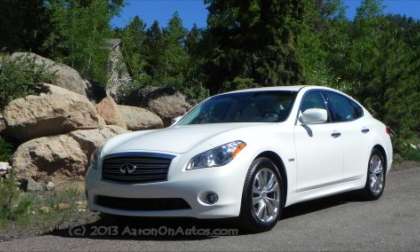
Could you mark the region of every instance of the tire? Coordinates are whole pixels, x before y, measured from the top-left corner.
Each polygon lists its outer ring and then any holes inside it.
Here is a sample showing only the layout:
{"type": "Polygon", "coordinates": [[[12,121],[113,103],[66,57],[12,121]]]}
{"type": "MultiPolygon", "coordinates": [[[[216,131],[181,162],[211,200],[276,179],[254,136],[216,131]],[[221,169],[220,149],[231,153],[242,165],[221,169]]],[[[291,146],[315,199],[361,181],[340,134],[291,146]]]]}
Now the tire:
{"type": "Polygon", "coordinates": [[[267,231],[273,228],[276,224],[282,213],[283,201],[283,194],[282,190],[283,180],[281,174],[279,174],[277,166],[269,158],[261,157],[263,158],[258,158],[252,163],[245,180],[241,206],[241,213],[239,219],[239,225],[244,231],[252,233],[267,231]],[[266,182],[268,178],[270,182],[266,182]]]}
{"type": "Polygon", "coordinates": [[[365,186],[362,192],[363,197],[368,200],[375,200],[379,199],[382,195],[385,187],[386,177],[386,164],[385,157],[379,149],[374,149],[369,159],[368,167],[367,172],[367,176],[365,186]]]}

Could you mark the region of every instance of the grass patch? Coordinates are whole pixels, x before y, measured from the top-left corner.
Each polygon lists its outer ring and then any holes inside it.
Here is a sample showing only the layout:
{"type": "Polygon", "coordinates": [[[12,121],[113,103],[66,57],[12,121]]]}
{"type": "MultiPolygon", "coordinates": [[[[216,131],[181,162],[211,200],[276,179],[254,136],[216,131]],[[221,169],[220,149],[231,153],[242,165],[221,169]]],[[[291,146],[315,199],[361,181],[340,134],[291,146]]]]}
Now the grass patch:
{"type": "Polygon", "coordinates": [[[64,225],[65,226],[75,222],[78,223],[81,219],[85,219],[90,214],[86,208],[86,202],[84,194],[80,189],[70,188],[60,191],[32,192],[23,192],[18,189],[18,185],[13,175],[0,179],[0,203],[1,207],[0,214],[0,240],[21,237],[31,236],[45,233],[57,229],[64,225]]]}

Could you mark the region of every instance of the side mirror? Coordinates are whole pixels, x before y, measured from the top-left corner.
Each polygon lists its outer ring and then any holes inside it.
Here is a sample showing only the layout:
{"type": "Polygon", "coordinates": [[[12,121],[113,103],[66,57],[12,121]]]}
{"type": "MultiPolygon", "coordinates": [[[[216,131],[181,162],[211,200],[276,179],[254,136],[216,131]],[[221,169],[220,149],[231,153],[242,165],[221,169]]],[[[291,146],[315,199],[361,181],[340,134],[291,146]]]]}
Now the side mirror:
{"type": "Polygon", "coordinates": [[[308,109],[301,113],[300,118],[299,116],[299,121],[304,124],[317,124],[324,123],[328,121],[328,113],[326,109],[312,108],[313,109],[308,109]]]}
{"type": "Polygon", "coordinates": [[[179,121],[181,120],[182,116],[179,116],[174,118],[173,117],[171,126],[175,124],[179,121]]]}

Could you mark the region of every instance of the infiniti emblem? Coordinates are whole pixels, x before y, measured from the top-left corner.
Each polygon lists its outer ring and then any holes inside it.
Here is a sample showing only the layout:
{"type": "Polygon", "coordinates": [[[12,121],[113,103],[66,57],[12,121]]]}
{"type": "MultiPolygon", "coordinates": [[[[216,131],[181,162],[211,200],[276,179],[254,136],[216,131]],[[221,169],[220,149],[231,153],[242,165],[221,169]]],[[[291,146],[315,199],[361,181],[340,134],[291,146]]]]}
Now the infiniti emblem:
{"type": "Polygon", "coordinates": [[[124,164],[120,166],[120,172],[123,174],[131,174],[135,172],[137,168],[137,166],[133,164],[129,163],[124,163],[124,164]]]}

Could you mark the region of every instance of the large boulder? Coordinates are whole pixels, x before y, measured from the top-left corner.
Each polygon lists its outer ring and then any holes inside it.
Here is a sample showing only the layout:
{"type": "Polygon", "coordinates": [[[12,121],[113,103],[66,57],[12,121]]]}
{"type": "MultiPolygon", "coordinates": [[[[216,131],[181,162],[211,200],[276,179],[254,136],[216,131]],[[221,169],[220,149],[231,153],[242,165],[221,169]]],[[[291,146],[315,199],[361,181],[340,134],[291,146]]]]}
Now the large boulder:
{"type": "Polygon", "coordinates": [[[74,131],[68,134],[38,138],[29,141],[19,146],[12,159],[12,166],[20,180],[45,184],[52,182],[57,185],[63,182],[83,179],[87,167],[88,167],[90,156],[95,149],[104,144],[106,140],[118,134],[126,132],[126,130],[115,126],[104,126],[100,128],[89,130],[82,130],[74,131]]]}
{"type": "Polygon", "coordinates": [[[132,90],[124,96],[121,102],[123,104],[133,106],[139,106],[144,107],[155,113],[161,117],[165,125],[169,125],[173,118],[185,114],[192,106],[186,99],[185,95],[180,92],[174,88],[170,87],[146,87],[144,88],[132,90]]]}
{"type": "Polygon", "coordinates": [[[129,130],[139,130],[155,128],[159,128],[163,127],[163,122],[161,118],[155,114],[143,108],[123,105],[119,105],[119,110],[120,110],[129,130]]]}
{"type": "Polygon", "coordinates": [[[88,92],[89,88],[89,82],[85,81],[76,70],[64,64],[58,63],[50,59],[41,56],[34,53],[26,52],[17,52],[10,55],[11,59],[16,61],[23,60],[31,60],[36,64],[43,67],[50,73],[55,75],[55,80],[53,84],[58,86],[80,94],[86,96],[88,92]]]}
{"type": "Polygon", "coordinates": [[[149,97],[147,107],[153,112],[160,116],[166,125],[170,125],[173,119],[186,113],[190,109],[191,105],[186,101],[186,97],[178,91],[168,92],[156,93],[156,95],[149,97]]]}
{"type": "Polygon", "coordinates": [[[84,152],[77,141],[69,135],[57,135],[59,136],[43,137],[31,140],[19,146],[12,159],[12,166],[16,173],[16,176],[20,179],[28,181],[34,180],[34,181],[47,183],[52,180],[55,183],[68,180],[69,178],[74,179],[82,179],[88,162],[88,157],[84,152]]]}
{"type": "Polygon", "coordinates": [[[98,128],[102,119],[98,115],[94,106],[86,97],[59,87],[52,85],[45,84],[48,91],[37,96],[31,95],[11,101],[4,109],[4,116],[7,126],[6,133],[12,137],[22,141],[28,140],[33,138],[66,133],[78,129],[87,129],[98,128]]]}
{"type": "Polygon", "coordinates": [[[112,97],[106,96],[101,102],[96,105],[96,108],[98,113],[104,120],[107,125],[116,125],[125,128],[127,127],[126,123],[119,109],[117,104],[115,102],[112,97]]]}
{"type": "Polygon", "coordinates": [[[112,125],[108,125],[102,127],[98,129],[86,130],[79,130],[69,133],[70,136],[77,141],[84,152],[89,158],[95,149],[103,145],[106,141],[108,139],[116,135],[122,134],[128,132],[127,130],[118,126],[112,125]]]}
{"type": "Polygon", "coordinates": [[[127,67],[123,59],[123,55],[121,49],[121,39],[109,39],[107,42],[107,47],[109,48],[110,52],[108,60],[108,80],[106,86],[106,94],[112,97],[119,103],[121,102],[120,98],[122,93],[126,90],[131,83],[132,79],[127,69],[127,67]]]}

